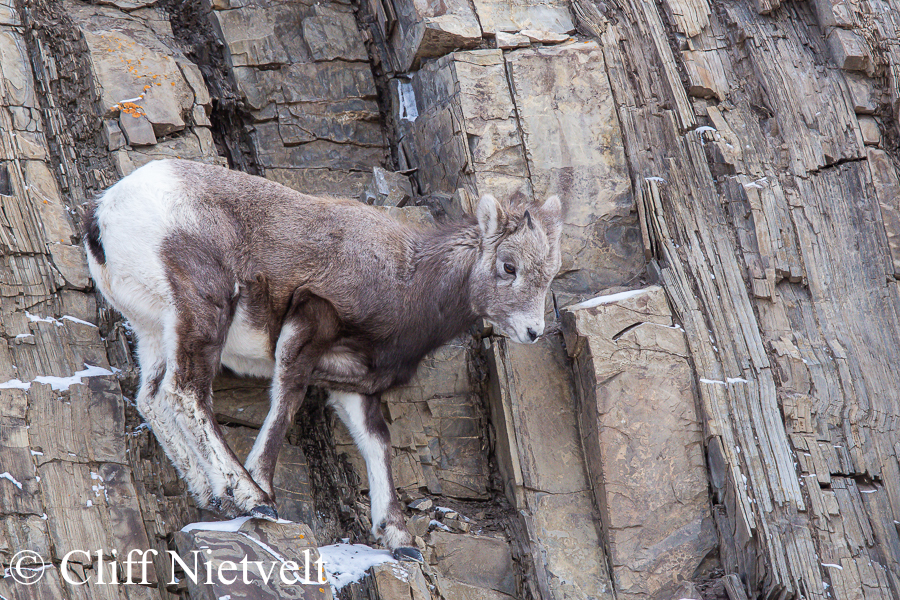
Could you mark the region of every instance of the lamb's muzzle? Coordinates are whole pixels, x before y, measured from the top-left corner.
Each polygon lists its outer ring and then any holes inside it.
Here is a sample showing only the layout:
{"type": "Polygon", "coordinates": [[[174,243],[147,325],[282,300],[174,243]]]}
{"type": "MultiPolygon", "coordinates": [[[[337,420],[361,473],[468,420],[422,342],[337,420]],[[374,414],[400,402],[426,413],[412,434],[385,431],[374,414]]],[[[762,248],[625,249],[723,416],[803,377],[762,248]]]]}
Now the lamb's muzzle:
{"type": "Polygon", "coordinates": [[[108,189],[86,213],[86,246],[90,271],[100,291],[132,324],[142,376],[136,405],[200,505],[229,516],[248,514],[261,518],[277,519],[272,478],[279,449],[309,384],[327,388],[331,405],[349,429],[366,462],[370,481],[373,534],[400,558],[421,558],[405,525],[390,471],[391,443],[380,405],[380,393],[409,380],[424,355],[465,331],[480,316],[519,343],[533,342],[544,332],[544,303],[549,284],[560,268],[561,203],[555,195],[539,206],[511,206],[486,194],[479,203],[477,215],[437,229],[421,230],[401,224],[378,210],[355,201],[307,196],[270,181],[226,169],[183,161],[152,161],[108,189]],[[212,380],[221,364],[240,374],[271,377],[271,408],[244,466],[227,445],[212,410],[212,380]]]}

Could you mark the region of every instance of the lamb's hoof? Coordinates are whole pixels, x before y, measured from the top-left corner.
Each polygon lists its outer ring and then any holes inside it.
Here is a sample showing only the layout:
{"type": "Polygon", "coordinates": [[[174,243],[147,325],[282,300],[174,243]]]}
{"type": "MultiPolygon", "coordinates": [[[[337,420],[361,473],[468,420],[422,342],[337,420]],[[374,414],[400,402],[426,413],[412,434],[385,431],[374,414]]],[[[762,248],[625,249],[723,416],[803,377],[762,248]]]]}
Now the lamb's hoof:
{"type": "Polygon", "coordinates": [[[400,561],[404,561],[424,563],[424,559],[422,554],[418,549],[410,547],[399,547],[393,551],[394,558],[400,561]]]}
{"type": "Polygon", "coordinates": [[[251,509],[249,514],[253,518],[262,519],[274,522],[278,522],[278,515],[275,509],[265,505],[261,505],[251,509]]]}
{"type": "Polygon", "coordinates": [[[233,518],[241,514],[241,512],[230,499],[218,497],[213,497],[209,500],[207,508],[225,517],[233,518]]]}

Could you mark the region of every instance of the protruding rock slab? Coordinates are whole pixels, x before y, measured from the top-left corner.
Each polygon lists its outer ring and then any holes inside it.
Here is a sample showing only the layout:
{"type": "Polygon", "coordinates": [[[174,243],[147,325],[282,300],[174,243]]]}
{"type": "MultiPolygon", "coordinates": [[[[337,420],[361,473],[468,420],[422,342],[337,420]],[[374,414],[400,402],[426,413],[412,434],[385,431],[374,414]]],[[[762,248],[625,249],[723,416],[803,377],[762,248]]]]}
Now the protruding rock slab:
{"type": "Polygon", "coordinates": [[[892,264],[888,273],[900,279],[900,179],[887,152],[873,148],[868,148],[868,165],[872,175],[875,194],[878,200],[892,264]]]}
{"type": "Polygon", "coordinates": [[[373,167],[371,182],[361,196],[360,200],[368,204],[372,204],[377,206],[404,207],[413,195],[411,184],[408,176],[401,173],[392,172],[380,167],[373,167]]]}
{"type": "Polygon", "coordinates": [[[398,598],[416,600],[431,600],[432,596],[429,590],[429,585],[418,564],[407,562],[386,562],[375,566],[371,570],[377,592],[379,598],[390,599],[398,598]]]}
{"type": "Polygon", "coordinates": [[[252,2],[213,2],[211,17],[225,45],[225,55],[238,91],[246,102],[254,122],[249,132],[258,165],[264,177],[305,193],[357,197],[363,192],[372,167],[384,165],[387,157],[374,80],[363,38],[350,5],[342,2],[283,2],[276,0],[259,0],[252,2]]]}
{"type": "Polygon", "coordinates": [[[618,599],[652,598],[674,590],[681,580],[689,580],[706,555],[716,547],[717,541],[710,513],[701,427],[696,413],[692,373],[684,331],[675,325],[663,288],[655,286],[646,289],[598,298],[564,310],[563,319],[567,350],[573,359],[579,395],[581,432],[586,453],[593,458],[587,462],[597,505],[608,541],[614,582],[618,599]]]}
{"type": "Polygon", "coordinates": [[[562,34],[567,34],[575,31],[573,19],[569,9],[569,3],[559,0],[536,2],[528,0],[473,0],[481,24],[485,31],[517,32],[524,30],[538,30],[562,34]]]}
{"type": "Polygon", "coordinates": [[[454,50],[475,47],[481,40],[482,30],[471,3],[466,0],[427,0],[421,1],[400,0],[390,3],[396,14],[389,17],[382,13],[378,19],[382,34],[386,40],[394,72],[403,72],[418,68],[423,59],[440,57],[454,50]]]}
{"type": "Polygon", "coordinates": [[[599,536],[578,426],[574,385],[559,335],[543,338],[533,345],[512,344],[498,338],[488,347],[489,393],[493,426],[496,433],[496,456],[506,495],[517,510],[523,527],[530,536],[529,552],[536,574],[526,583],[535,595],[556,600],[568,599],[610,599],[614,597],[603,546],[599,536]]]}
{"type": "Polygon", "coordinates": [[[175,542],[181,559],[193,570],[196,562],[198,574],[196,583],[189,575],[187,585],[192,600],[219,600],[230,597],[247,600],[282,599],[325,600],[333,598],[329,584],[319,582],[319,574],[315,562],[319,557],[316,540],[308,526],[298,523],[275,523],[259,520],[248,520],[233,531],[197,530],[175,533],[175,542]],[[207,569],[213,572],[212,582],[207,582],[207,569]],[[247,565],[245,577],[242,561],[247,565]]]}
{"type": "Polygon", "coordinates": [[[602,53],[595,42],[515,50],[505,55],[499,50],[459,51],[426,65],[408,82],[395,82],[395,102],[403,155],[417,171],[416,176],[422,194],[454,194],[459,188],[475,199],[488,192],[503,199],[543,199],[558,193],[565,207],[562,276],[553,285],[563,304],[630,280],[644,268],[640,236],[619,127],[602,53]]]}
{"type": "Polygon", "coordinates": [[[91,68],[99,89],[99,99],[105,115],[110,116],[121,112],[123,125],[131,126],[146,119],[152,126],[152,131],[126,130],[126,135],[133,144],[155,144],[157,138],[185,129],[184,114],[192,108],[194,101],[194,92],[180,70],[173,54],[150,28],[138,20],[125,17],[119,12],[107,7],[88,7],[72,5],[70,12],[81,30],[89,49],[91,68]]]}
{"type": "Polygon", "coordinates": [[[628,280],[644,267],[629,175],[618,120],[601,49],[594,41],[551,47],[531,48],[511,52],[506,56],[515,105],[524,142],[534,197],[539,201],[558,193],[565,207],[562,251],[564,275],[553,287],[564,298],[580,298],[628,280]]]}
{"type": "Polygon", "coordinates": [[[431,534],[431,542],[434,547],[432,559],[436,564],[436,568],[443,577],[465,584],[511,596],[516,595],[516,579],[509,544],[506,540],[490,537],[461,535],[436,531],[431,534]]]}
{"type": "Polygon", "coordinates": [[[532,42],[528,36],[517,33],[512,33],[497,31],[495,37],[495,41],[498,48],[503,49],[509,49],[529,46],[532,42]]]}
{"type": "Polygon", "coordinates": [[[422,194],[440,193],[454,194],[458,188],[464,188],[469,195],[476,198],[482,193],[491,193],[499,198],[508,199],[514,196],[531,198],[531,191],[524,151],[517,127],[514,102],[510,94],[502,50],[478,50],[467,52],[457,52],[427,64],[409,82],[399,81],[395,84],[397,120],[401,137],[401,149],[410,167],[418,167],[416,175],[422,194]]]}

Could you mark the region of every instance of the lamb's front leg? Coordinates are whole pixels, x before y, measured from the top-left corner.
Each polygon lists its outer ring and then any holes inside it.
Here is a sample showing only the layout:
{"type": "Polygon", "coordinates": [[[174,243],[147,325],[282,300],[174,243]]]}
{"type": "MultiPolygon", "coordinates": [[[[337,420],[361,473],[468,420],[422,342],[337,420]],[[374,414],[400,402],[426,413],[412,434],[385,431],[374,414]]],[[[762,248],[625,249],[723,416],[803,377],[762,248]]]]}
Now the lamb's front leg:
{"type": "Polygon", "coordinates": [[[328,403],[336,409],[338,415],[348,428],[366,463],[369,480],[373,533],[398,559],[423,561],[421,553],[412,546],[412,537],[406,526],[396,494],[391,471],[391,447],[389,431],[382,415],[379,396],[330,391],[328,403]]]}

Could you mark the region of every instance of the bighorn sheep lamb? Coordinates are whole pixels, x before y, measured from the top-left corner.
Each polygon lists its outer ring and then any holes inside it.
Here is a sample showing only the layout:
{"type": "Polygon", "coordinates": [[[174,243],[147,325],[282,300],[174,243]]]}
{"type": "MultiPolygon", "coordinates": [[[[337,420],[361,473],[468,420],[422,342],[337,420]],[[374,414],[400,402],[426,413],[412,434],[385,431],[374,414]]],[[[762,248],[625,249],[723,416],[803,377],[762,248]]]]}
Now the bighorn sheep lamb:
{"type": "Polygon", "coordinates": [[[482,316],[516,342],[533,342],[543,333],[545,295],[560,266],[561,205],[557,196],[531,207],[506,205],[487,195],[480,199],[476,218],[425,231],[401,224],[381,211],[353,200],[313,197],[245,173],[179,160],[162,160],[141,167],[104,192],[85,214],[85,242],[91,274],[105,298],[128,319],[136,336],[141,378],[137,406],[200,505],[227,514],[276,519],[272,479],[278,451],[309,384],[328,389],[329,402],[349,429],[365,460],[369,474],[373,535],[399,558],[421,559],[404,522],[392,480],[390,435],[380,409],[380,393],[409,380],[425,354],[463,332],[482,316]],[[244,466],[227,445],[212,411],[212,381],[221,363],[239,374],[271,378],[271,408],[244,466]]]}

